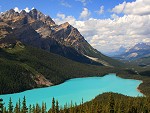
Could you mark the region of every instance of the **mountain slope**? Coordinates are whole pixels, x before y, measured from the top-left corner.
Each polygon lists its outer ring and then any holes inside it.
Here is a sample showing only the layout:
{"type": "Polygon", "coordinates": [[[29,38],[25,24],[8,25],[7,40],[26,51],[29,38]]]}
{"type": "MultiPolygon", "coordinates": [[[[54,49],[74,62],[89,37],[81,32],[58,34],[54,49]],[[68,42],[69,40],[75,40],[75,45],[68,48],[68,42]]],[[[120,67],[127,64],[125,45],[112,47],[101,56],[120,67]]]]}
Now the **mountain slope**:
{"type": "Polygon", "coordinates": [[[20,41],[13,40],[13,42],[9,40],[8,41],[4,40],[6,41],[2,43],[4,44],[0,44],[0,65],[1,63],[0,70],[0,77],[1,75],[0,82],[0,88],[1,94],[18,92],[38,87],[48,86],[58,84],[65,81],[66,80],[71,78],[80,77],[102,75],[107,74],[105,73],[118,72],[113,68],[111,68],[103,66],[97,66],[84,64],[76,62],[73,61],[65,58],[58,55],[47,52],[46,51],[28,46],[23,45],[20,41]]]}
{"type": "Polygon", "coordinates": [[[102,54],[98,51],[93,48],[84,38],[77,29],[72,26],[68,23],[65,23],[60,25],[56,25],[54,21],[48,16],[46,16],[39,11],[35,9],[32,10],[28,13],[24,11],[24,10],[19,13],[14,11],[13,9],[1,14],[0,17],[1,22],[0,23],[4,23],[10,28],[9,32],[5,30],[7,33],[0,37],[10,38],[14,37],[21,41],[23,43],[49,51],[60,55],[70,59],[73,60],[84,63],[98,65],[102,65],[111,67],[118,66],[124,66],[121,63],[106,56],[102,54]]]}
{"type": "Polygon", "coordinates": [[[139,43],[137,44],[133,47],[128,50],[126,50],[126,52],[118,56],[115,56],[115,58],[123,60],[134,60],[146,57],[149,57],[150,55],[150,44],[143,43],[139,43]]]}

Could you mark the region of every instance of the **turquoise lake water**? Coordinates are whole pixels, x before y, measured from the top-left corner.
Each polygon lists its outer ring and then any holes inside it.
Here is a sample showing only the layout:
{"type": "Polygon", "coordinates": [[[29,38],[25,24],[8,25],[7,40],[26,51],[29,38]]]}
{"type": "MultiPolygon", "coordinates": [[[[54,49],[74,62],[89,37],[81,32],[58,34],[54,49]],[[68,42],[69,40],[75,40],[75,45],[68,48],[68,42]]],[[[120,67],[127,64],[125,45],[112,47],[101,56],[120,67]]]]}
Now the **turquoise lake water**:
{"type": "Polygon", "coordinates": [[[11,96],[14,106],[20,97],[21,101],[25,95],[27,102],[28,107],[30,103],[31,104],[34,104],[39,103],[41,106],[42,102],[46,102],[48,108],[51,107],[51,101],[53,97],[59,101],[59,105],[63,105],[72,101],[74,103],[80,104],[82,100],[82,97],[84,102],[88,101],[92,99],[96,96],[105,92],[111,92],[118,93],[126,95],[135,97],[138,96],[143,96],[139,91],[138,93],[137,88],[142,81],[129,79],[123,79],[119,77],[118,77],[114,74],[109,74],[102,77],[95,77],[81,78],[77,78],[69,80],[59,85],[53,86],[52,87],[40,88],[26,91],[19,93],[12,94],[0,95],[0,98],[3,98],[6,107],[8,104],[9,99],[11,96]]]}

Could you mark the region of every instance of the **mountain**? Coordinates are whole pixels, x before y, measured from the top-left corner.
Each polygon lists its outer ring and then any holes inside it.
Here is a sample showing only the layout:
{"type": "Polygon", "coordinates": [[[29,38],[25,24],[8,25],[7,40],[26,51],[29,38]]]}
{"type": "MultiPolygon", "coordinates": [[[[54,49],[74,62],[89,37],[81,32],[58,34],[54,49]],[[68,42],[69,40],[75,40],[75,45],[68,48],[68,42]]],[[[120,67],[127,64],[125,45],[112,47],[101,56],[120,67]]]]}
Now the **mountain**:
{"type": "Polygon", "coordinates": [[[148,43],[139,43],[137,44],[133,47],[125,51],[126,52],[120,55],[114,57],[117,59],[126,60],[136,60],[145,58],[150,57],[150,44],[148,43]]]}
{"type": "Polygon", "coordinates": [[[117,68],[113,68],[104,66],[99,66],[86,64],[73,61],[59,55],[48,52],[47,51],[22,44],[20,41],[16,40],[3,40],[3,42],[0,46],[0,65],[1,63],[0,70],[0,94],[13,93],[19,92],[22,91],[39,87],[43,87],[48,86],[59,84],[69,79],[79,77],[97,76],[101,76],[108,73],[116,73],[123,72],[117,68]]]}
{"type": "Polygon", "coordinates": [[[144,57],[131,61],[130,62],[130,63],[138,65],[145,68],[146,67],[150,66],[150,56],[144,56],[144,57]]]}
{"type": "Polygon", "coordinates": [[[0,23],[1,29],[0,27],[0,32],[3,32],[0,37],[2,41],[5,38],[11,40],[11,38],[14,38],[18,40],[27,45],[28,45],[42,49],[65,57],[78,62],[96,65],[100,65],[112,67],[118,66],[122,66],[124,65],[116,60],[115,60],[104,55],[92,47],[84,38],[76,28],[75,28],[67,22],[60,25],[58,25],[53,21],[51,17],[45,15],[36,9],[32,9],[29,13],[24,10],[23,9],[20,13],[16,12],[12,9],[4,13],[0,14],[0,23]]]}
{"type": "Polygon", "coordinates": [[[122,45],[119,49],[119,50],[111,52],[105,53],[106,55],[112,57],[117,56],[122,54],[126,51],[126,47],[125,49],[122,45]]]}

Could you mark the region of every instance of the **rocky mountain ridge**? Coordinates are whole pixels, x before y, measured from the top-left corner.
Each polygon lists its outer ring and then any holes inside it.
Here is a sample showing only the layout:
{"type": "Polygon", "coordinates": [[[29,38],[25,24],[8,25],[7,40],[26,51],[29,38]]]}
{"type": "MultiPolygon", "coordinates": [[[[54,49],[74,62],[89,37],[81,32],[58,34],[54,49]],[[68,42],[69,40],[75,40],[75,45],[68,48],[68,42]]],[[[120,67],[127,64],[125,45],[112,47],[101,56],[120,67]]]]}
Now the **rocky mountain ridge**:
{"type": "Polygon", "coordinates": [[[0,36],[1,39],[5,39],[3,38],[9,39],[14,38],[20,41],[25,44],[43,49],[60,55],[70,59],[73,60],[84,63],[92,64],[97,65],[102,65],[111,67],[121,65],[118,61],[112,59],[102,54],[91,46],[84,38],[77,29],[72,26],[67,22],[60,25],[58,25],[53,21],[51,17],[45,15],[36,9],[33,9],[29,12],[25,12],[27,11],[23,10],[20,12],[16,12],[12,9],[4,13],[0,14],[0,32],[6,32],[0,36]],[[94,58],[97,59],[96,61],[90,58],[94,58]]]}

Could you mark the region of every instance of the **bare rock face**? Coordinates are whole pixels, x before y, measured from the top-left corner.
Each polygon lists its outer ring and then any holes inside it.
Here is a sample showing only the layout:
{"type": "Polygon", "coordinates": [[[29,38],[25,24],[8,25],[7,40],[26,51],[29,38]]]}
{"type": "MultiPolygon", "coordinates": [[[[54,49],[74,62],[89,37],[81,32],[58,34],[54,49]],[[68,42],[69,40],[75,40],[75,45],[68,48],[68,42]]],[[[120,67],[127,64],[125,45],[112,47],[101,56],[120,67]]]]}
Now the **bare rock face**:
{"type": "Polygon", "coordinates": [[[12,32],[12,28],[10,27],[9,26],[9,25],[3,22],[0,22],[0,39],[3,38],[12,32]]]}
{"type": "Polygon", "coordinates": [[[52,26],[56,24],[55,23],[50,17],[45,15],[39,11],[38,11],[35,9],[34,9],[30,11],[29,14],[30,17],[35,20],[40,20],[48,25],[52,26]]]}
{"type": "Polygon", "coordinates": [[[31,46],[37,47],[60,55],[70,59],[73,60],[84,63],[92,64],[109,66],[113,65],[112,61],[117,62],[105,56],[92,47],[84,38],[76,28],[75,28],[67,22],[60,25],[56,25],[54,21],[50,17],[45,15],[36,9],[31,10],[29,13],[24,10],[23,9],[20,13],[16,12],[12,9],[0,15],[0,37],[5,37],[10,38],[15,37],[16,39],[21,41],[21,42],[31,46]],[[89,58],[93,58],[98,60],[93,60],[89,58]],[[100,61],[106,62],[105,64],[100,61]]]}
{"type": "Polygon", "coordinates": [[[52,86],[54,84],[52,83],[42,75],[40,74],[38,75],[37,75],[33,78],[37,85],[42,86],[42,85],[45,86],[52,86]]]}
{"type": "Polygon", "coordinates": [[[9,9],[11,10],[4,12],[6,13],[1,14],[1,17],[4,19],[10,19],[11,21],[11,19],[19,16],[19,13],[14,11],[14,9],[9,9]]]}

